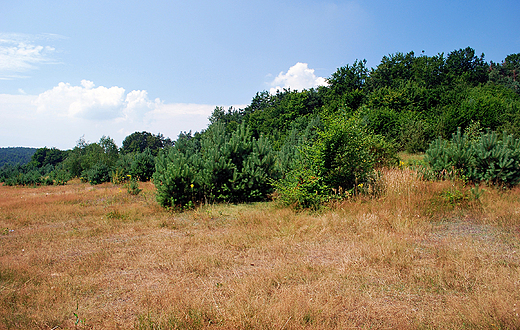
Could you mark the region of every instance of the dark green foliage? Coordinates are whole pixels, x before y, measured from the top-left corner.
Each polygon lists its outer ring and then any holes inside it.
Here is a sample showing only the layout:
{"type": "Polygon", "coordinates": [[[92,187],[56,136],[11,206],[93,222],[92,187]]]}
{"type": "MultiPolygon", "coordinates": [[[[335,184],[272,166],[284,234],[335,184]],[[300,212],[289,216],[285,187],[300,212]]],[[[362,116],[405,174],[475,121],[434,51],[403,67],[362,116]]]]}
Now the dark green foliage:
{"type": "Polygon", "coordinates": [[[398,143],[401,148],[410,152],[424,151],[435,136],[449,137],[459,127],[465,128],[472,122],[480,122],[483,127],[501,131],[506,130],[520,137],[520,97],[510,89],[516,90],[511,85],[515,80],[516,57],[512,55],[507,57],[508,61],[500,65],[485,63],[483,55],[477,56],[471,47],[450,52],[446,58],[442,53],[433,57],[422,55],[417,57],[413,52],[406,54],[399,53],[384,57],[380,64],[370,72],[365,84],[368,91],[364,105],[360,110],[371,129],[398,143]]]}
{"type": "Polygon", "coordinates": [[[133,154],[122,154],[117,161],[112,172],[111,173],[112,182],[116,183],[117,184],[126,181],[128,175],[130,175],[131,169],[132,164],[134,156],[133,154]]]}
{"type": "Polygon", "coordinates": [[[437,136],[448,138],[459,127],[466,128],[472,122],[480,122],[482,127],[500,131],[506,130],[520,137],[520,98],[517,93],[519,62],[520,54],[510,54],[502,64],[486,63],[483,55],[477,56],[474,49],[467,47],[450,52],[447,56],[442,53],[432,56],[422,54],[418,56],[413,52],[386,55],[375,68],[367,69],[365,61],[358,61],[340,68],[327,79],[328,85],[314,89],[299,91],[283,90],[273,95],[265,91],[256,94],[250,105],[241,110],[216,108],[210,120],[212,126],[214,122],[224,123],[227,133],[234,132],[240,124],[245,123],[250,126],[254,137],[258,137],[262,134],[270,138],[276,151],[283,147],[295,121],[307,123],[318,115],[325,117],[339,113],[345,113],[349,116],[360,116],[374,133],[383,135],[387,141],[391,141],[401,150],[412,152],[421,152],[427,149],[430,142],[437,136]]]}
{"type": "Polygon", "coordinates": [[[13,165],[17,164],[24,165],[28,163],[31,159],[32,155],[36,152],[37,148],[13,147],[6,148],[0,148],[0,168],[5,165],[9,164],[13,165]]]}
{"type": "Polygon", "coordinates": [[[500,64],[495,63],[491,62],[491,71],[489,74],[489,79],[494,82],[512,90],[518,94],[520,94],[520,53],[512,54],[507,56],[504,61],[500,64]]]}
{"type": "Polygon", "coordinates": [[[282,139],[290,128],[292,122],[297,119],[303,117],[314,116],[319,113],[323,104],[322,95],[317,91],[313,89],[301,91],[302,92],[288,90],[278,91],[274,96],[267,92],[259,93],[253,100],[250,106],[246,107],[244,111],[246,118],[245,122],[249,125],[254,136],[258,137],[262,134],[268,136],[272,136],[273,132],[280,132],[282,139]]]}
{"type": "Polygon", "coordinates": [[[470,135],[462,134],[460,128],[449,142],[439,138],[433,142],[430,147],[426,152],[425,159],[431,169],[437,176],[441,178],[454,175],[461,175],[470,180],[476,182],[484,181],[495,184],[512,186],[520,183],[520,139],[516,139],[512,135],[508,135],[504,132],[501,137],[495,132],[489,132],[481,135],[479,139],[472,139],[470,135]]]}
{"type": "Polygon", "coordinates": [[[396,88],[403,81],[408,81],[414,78],[414,70],[415,56],[413,51],[407,54],[399,53],[389,55],[382,58],[381,62],[376,69],[372,69],[370,73],[369,79],[367,79],[367,83],[372,91],[382,88],[396,88]]]}
{"type": "Polygon", "coordinates": [[[324,124],[320,117],[316,116],[307,121],[301,123],[297,121],[293,122],[292,128],[287,135],[283,144],[277,152],[276,163],[277,171],[281,176],[285,176],[286,174],[300,166],[302,159],[302,154],[301,150],[306,146],[311,145],[317,136],[317,131],[324,128],[324,124]]]}
{"type": "Polygon", "coordinates": [[[48,165],[54,166],[62,162],[67,156],[67,152],[60,150],[56,148],[51,148],[43,147],[45,148],[40,148],[36,150],[36,152],[32,155],[31,159],[31,163],[38,167],[42,167],[48,165]]]}
{"type": "Polygon", "coordinates": [[[52,180],[48,179],[49,173],[52,169],[52,167],[42,168],[38,168],[31,164],[28,164],[23,166],[17,165],[13,166],[9,165],[3,167],[0,173],[0,178],[4,183],[4,185],[10,186],[21,185],[32,186],[53,184],[52,180]]]}
{"type": "Polygon", "coordinates": [[[230,134],[236,130],[239,125],[243,122],[244,116],[241,110],[237,110],[232,107],[230,107],[226,112],[223,107],[216,107],[213,112],[211,116],[209,117],[210,125],[218,123],[224,124],[226,128],[226,134],[230,134]]]}
{"type": "Polygon", "coordinates": [[[373,156],[370,152],[371,136],[364,126],[358,120],[335,117],[328,121],[324,130],[318,132],[319,137],[315,144],[309,150],[309,156],[313,161],[323,179],[325,184],[332,188],[339,189],[340,187],[346,190],[352,189],[357,183],[365,182],[374,165],[374,160],[373,156]]]}
{"type": "Polygon", "coordinates": [[[64,170],[61,164],[55,166],[48,164],[41,167],[36,166],[31,162],[25,165],[6,165],[0,168],[0,182],[4,182],[4,185],[12,186],[19,185],[33,186],[46,185],[61,185],[67,182],[70,178],[68,172],[64,170]]]}
{"type": "Polygon", "coordinates": [[[92,167],[96,164],[101,160],[101,154],[103,153],[103,149],[98,143],[89,144],[82,136],[77,142],[76,146],[68,153],[68,156],[64,162],[63,161],[65,167],[70,173],[72,177],[81,177],[83,173],[92,167]]]}
{"type": "Polygon", "coordinates": [[[368,70],[366,67],[366,60],[360,61],[356,60],[352,66],[347,65],[343,67],[337,69],[337,71],[332,74],[330,78],[326,79],[329,85],[330,92],[334,95],[342,95],[348,92],[355,91],[353,90],[363,89],[366,80],[368,76],[368,70]]]}
{"type": "Polygon", "coordinates": [[[140,153],[144,152],[146,148],[149,148],[152,154],[152,155],[156,156],[160,150],[166,147],[172,146],[173,142],[168,138],[166,138],[160,133],[156,135],[145,131],[141,132],[135,132],[125,138],[122,144],[121,151],[123,154],[134,153],[140,153]]]}
{"type": "Polygon", "coordinates": [[[232,195],[228,200],[235,202],[246,201],[256,201],[264,199],[272,190],[269,181],[275,177],[275,155],[272,149],[269,141],[265,136],[261,136],[257,139],[252,138],[248,128],[242,125],[237,130],[231,137],[228,146],[234,167],[231,182],[232,195]]]}
{"type": "Polygon", "coordinates": [[[276,200],[282,204],[297,209],[318,209],[324,202],[328,201],[332,191],[325,183],[323,179],[309,161],[302,161],[302,163],[294,169],[287,173],[285,177],[280,180],[274,182],[274,186],[276,190],[276,200]]]}
{"type": "Polygon", "coordinates": [[[34,169],[29,171],[23,176],[21,184],[24,185],[38,185],[42,184],[43,180],[42,175],[38,170],[34,169]]]}
{"type": "Polygon", "coordinates": [[[419,114],[409,112],[402,115],[399,124],[399,134],[395,140],[401,147],[401,148],[410,153],[423,152],[427,149],[435,131],[433,124],[430,119],[421,119],[419,114]]]}
{"type": "Polygon", "coordinates": [[[445,176],[446,174],[450,174],[454,171],[459,171],[468,169],[472,161],[473,155],[472,143],[461,132],[460,127],[457,132],[458,133],[453,134],[451,141],[447,141],[441,138],[434,140],[426,152],[424,160],[428,163],[431,169],[440,176],[445,176]]]}
{"type": "Polygon", "coordinates": [[[269,180],[274,172],[275,158],[269,142],[265,137],[261,136],[257,139],[253,138],[249,129],[243,125],[239,126],[231,135],[226,135],[223,126],[217,124],[202,140],[202,172],[201,182],[204,189],[205,199],[209,201],[227,201],[234,202],[263,200],[271,190],[269,180]]]}
{"type": "Polygon", "coordinates": [[[447,76],[451,81],[458,80],[462,80],[471,85],[476,85],[487,82],[488,78],[487,69],[488,71],[488,66],[484,59],[484,53],[479,58],[475,54],[475,50],[470,47],[453,51],[447,56],[445,67],[447,76]]]}
{"type": "Polygon", "coordinates": [[[516,139],[511,135],[507,135],[504,131],[501,140],[495,132],[483,134],[481,138],[473,147],[474,157],[474,161],[472,165],[468,170],[468,177],[475,181],[483,181],[509,185],[515,185],[520,183],[520,139],[516,139]]]}
{"type": "Polygon", "coordinates": [[[323,129],[318,130],[316,140],[299,148],[301,154],[294,166],[284,177],[275,183],[278,200],[286,205],[290,205],[296,208],[318,208],[323,202],[336,198],[344,198],[356,193],[360,188],[369,181],[375,165],[382,165],[392,163],[395,159],[395,149],[380,136],[376,136],[370,132],[360,119],[343,116],[335,116],[326,121],[323,129]]]}
{"type": "Polygon", "coordinates": [[[76,147],[68,152],[67,157],[63,162],[63,169],[69,172],[70,177],[79,177],[84,181],[93,184],[97,184],[110,181],[110,173],[113,173],[119,160],[119,150],[111,137],[101,136],[99,143],[89,143],[85,141],[83,137],[78,140],[76,147]]]}
{"type": "Polygon", "coordinates": [[[54,185],[64,185],[71,179],[70,174],[70,173],[61,167],[59,167],[50,173],[50,179],[52,179],[54,185]]]}
{"type": "Polygon", "coordinates": [[[196,132],[193,136],[191,131],[187,133],[183,132],[180,133],[177,140],[176,140],[174,145],[176,149],[187,155],[191,155],[200,151],[201,149],[201,142],[203,134],[196,132]]]}
{"type": "Polygon", "coordinates": [[[195,190],[195,178],[197,165],[197,160],[195,155],[188,156],[184,153],[175,148],[172,148],[167,151],[161,151],[156,159],[156,170],[153,176],[154,182],[157,189],[157,200],[159,204],[165,207],[176,207],[188,205],[192,205],[194,201],[198,200],[201,196],[200,191],[201,187],[198,183],[195,190]]]}
{"type": "Polygon", "coordinates": [[[230,137],[225,134],[225,127],[221,124],[216,124],[207,131],[202,140],[202,152],[198,155],[200,167],[198,171],[197,182],[201,187],[206,201],[212,202],[215,201],[227,201],[231,196],[231,182],[235,165],[233,161],[236,162],[237,158],[241,156],[239,152],[243,151],[244,145],[233,145],[234,152],[233,154],[228,142],[230,137]]]}
{"type": "Polygon", "coordinates": [[[130,168],[129,174],[135,179],[143,182],[151,179],[155,170],[155,158],[152,154],[149,148],[146,148],[144,152],[135,154],[131,163],[130,168]]]}
{"type": "Polygon", "coordinates": [[[99,144],[102,150],[100,154],[99,161],[100,161],[110,167],[113,167],[117,161],[119,157],[119,150],[113,139],[110,138],[103,135],[100,139],[99,144]]]}
{"type": "Polygon", "coordinates": [[[388,141],[384,136],[380,135],[373,134],[370,129],[366,128],[368,132],[369,136],[367,138],[369,153],[373,161],[374,168],[379,169],[383,167],[391,167],[395,166],[399,164],[399,159],[397,155],[398,147],[393,143],[388,141]]]}
{"type": "Polygon", "coordinates": [[[356,110],[361,105],[364,100],[365,94],[363,90],[365,86],[365,82],[368,77],[368,70],[366,67],[366,60],[360,61],[356,60],[352,66],[347,65],[338,69],[327,80],[329,85],[328,88],[321,88],[327,95],[327,99],[328,107],[334,109],[340,108],[356,110]]]}
{"type": "Polygon", "coordinates": [[[0,168],[0,182],[4,182],[5,183],[8,179],[16,177],[23,171],[24,167],[21,167],[23,166],[19,164],[11,165],[13,164],[8,164],[1,167],[0,168]]]}
{"type": "Polygon", "coordinates": [[[518,183],[516,138],[520,138],[520,94],[518,76],[520,68],[520,54],[509,54],[501,64],[486,63],[483,54],[477,57],[474,49],[467,47],[444,54],[418,56],[413,52],[386,55],[375,68],[368,69],[364,60],[339,68],[327,79],[328,85],[301,91],[285,89],[273,95],[266,91],[257,93],[249,105],[243,109],[216,107],[209,119],[210,126],[201,133],[181,133],[175,143],[159,134],[136,132],[126,137],[119,153],[113,139],[103,136],[98,143],[87,143],[82,137],[74,149],[68,151],[40,148],[35,152],[30,166],[0,168],[0,179],[11,184],[62,184],[70,178],[83,176],[83,180],[93,183],[106,182],[108,172],[114,183],[127,182],[128,178],[143,180],[154,178],[160,204],[169,207],[190,207],[197,203],[257,201],[273,193],[272,182],[285,204],[316,208],[325,201],[368,190],[357,188],[371,181],[375,168],[395,165],[397,149],[420,153],[426,149],[432,172],[439,176],[461,175],[470,180],[510,185],[518,183]],[[492,130],[498,133],[481,134],[483,130],[492,130]],[[457,132],[459,126],[465,133],[457,132]],[[451,137],[451,142],[442,140],[451,137]],[[506,131],[513,135],[501,134],[506,131]]]}
{"type": "Polygon", "coordinates": [[[274,177],[275,165],[274,153],[268,140],[262,136],[257,139],[253,137],[249,129],[242,124],[231,134],[226,134],[225,126],[221,123],[215,123],[204,134],[201,140],[200,151],[190,139],[184,138],[166,153],[162,153],[157,157],[154,181],[158,191],[158,200],[161,205],[168,207],[179,207],[193,204],[199,202],[247,202],[265,199],[272,189],[269,183],[269,179],[274,177]]]}
{"type": "Polygon", "coordinates": [[[103,162],[100,162],[95,165],[82,173],[82,177],[88,182],[93,185],[101,184],[102,183],[111,181],[110,174],[111,168],[103,162]]]}
{"type": "Polygon", "coordinates": [[[63,163],[64,166],[70,174],[72,178],[79,177],[80,177],[84,169],[83,170],[84,165],[83,165],[81,160],[83,151],[76,147],[70,151],[68,156],[63,163]]]}
{"type": "Polygon", "coordinates": [[[487,84],[476,87],[460,90],[460,95],[458,100],[445,108],[443,119],[445,123],[443,129],[446,133],[455,132],[458,127],[466,128],[472,122],[479,122],[483,127],[495,130],[506,124],[505,118],[517,116],[520,104],[519,97],[512,92],[501,86],[493,84],[487,84]]]}

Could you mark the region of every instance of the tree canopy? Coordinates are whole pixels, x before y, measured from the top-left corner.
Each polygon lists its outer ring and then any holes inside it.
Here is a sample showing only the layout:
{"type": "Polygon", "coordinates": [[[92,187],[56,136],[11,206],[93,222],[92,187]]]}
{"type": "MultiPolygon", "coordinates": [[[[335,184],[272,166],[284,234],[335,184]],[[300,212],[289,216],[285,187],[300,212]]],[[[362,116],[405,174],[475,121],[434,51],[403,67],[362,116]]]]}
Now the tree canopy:
{"type": "Polygon", "coordinates": [[[124,139],[122,144],[121,151],[123,154],[144,152],[148,147],[151,153],[156,156],[159,150],[168,146],[174,145],[170,138],[166,138],[160,133],[156,135],[145,131],[140,132],[135,132],[131,134],[124,139]]]}
{"type": "Polygon", "coordinates": [[[250,104],[241,109],[216,107],[209,119],[209,126],[201,132],[181,132],[175,142],[159,133],[135,132],[126,137],[119,150],[112,138],[104,136],[97,143],[90,143],[81,138],[72,150],[63,151],[47,147],[36,150],[27,166],[12,166],[0,172],[0,179],[10,177],[15,184],[40,184],[44,182],[62,182],[67,178],[78,177],[93,184],[109,181],[124,182],[128,176],[135,180],[147,180],[153,177],[158,189],[160,203],[171,208],[206,201],[256,201],[267,197],[274,187],[286,195],[288,201],[296,200],[303,205],[315,205],[332,192],[356,191],[369,177],[374,167],[395,162],[395,151],[423,152],[439,137],[446,139],[459,130],[474,132],[495,131],[499,134],[506,132],[514,138],[520,138],[520,53],[507,55],[501,63],[486,62],[484,54],[479,55],[471,46],[431,56],[410,52],[385,55],[377,66],[368,69],[365,60],[356,60],[353,64],[340,67],[327,78],[328,85],[302,90],[284,89],[273,94],[266,91],[257,92],[250,104]]]}

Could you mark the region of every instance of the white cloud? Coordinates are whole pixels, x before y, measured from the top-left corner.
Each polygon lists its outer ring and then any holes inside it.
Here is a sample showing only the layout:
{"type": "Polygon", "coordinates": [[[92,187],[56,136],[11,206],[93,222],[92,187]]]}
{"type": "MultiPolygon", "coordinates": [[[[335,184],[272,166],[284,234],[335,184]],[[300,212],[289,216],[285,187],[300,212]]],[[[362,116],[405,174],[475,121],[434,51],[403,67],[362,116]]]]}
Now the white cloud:
{"type": "Polygon", "coordinates": [[[55,39],[59,37],[54,35],[43,35],[35,36],[23,34],[16,34],[0,33],[0,80],[9,80],[19,78],[25,78],[26,76],[19,75],[14,73],[26,72],[37,68],[39,64],[50,63],[57,63],[53,57],[56,51],[54,47],[47,45],[41,45],[36,43],[42,39],[55,39]]]}
{"type": "Polygon", "coordinates": [[[81,86],[73,86],[68,83],[61,82],[55,87],[40,94],[34,102],[39,112],[50,113],[55,115],[81,118],[88,119],[113,119],[121,116],[125,104],[124,99],[125,89],[117,86],[108,88],[103,86],[95,87],[93,82],[86,80],[81,80],[81,86]]]}
{"type": "Polygon", "coordinates": [[[158,108],[162,105],[162,101],[158,98],[153,101],[149,101],[147,91],[143,90],[135,90],[127,94],[122,112],[125,120],[136,121],[142,120],[142,119],[145,114],[158,108]]]}
{"type": "Polygon", "coordinates": [[[322,77],[317,77],[314,73],[315,70],[308,68],[308,64],[299,62],[294,65],[295,66],[290,67],[287,73],[282,72],[272,81],[270,85],[273,86],[270,90],[270,94],[275,94],[277,90],[281,90],[285,88],[293,90],[300,90],[312,88],[319,86],[323,86],[327,85],[326,79],[322,77]]]}
{"type": "MultiPolygon", "coordinates": [[[[127,135],[137,131],[147,131],[155,134],[160,133],[175,140],[181,131],[200,131],[206,128],[209,122],[208,118],[217,105],[199,104],[186,104],[182,103],[166,104],[159,99],[150,100],[146,90],[136,90],[126,93],[123,87],[96,87],[92,81],[83,80],[79,86],[74,86],[68,83],[60,83],[53,88],[38,95],[24,95],[21,90],[19,95],[0,94],[0,146],[11,146],[56,147],[62,149],[72,148],[80,136],[85,135],[86,140],[97,141],[102,135],[111,136],[119,146],[127,135]]],[[[235,108],[242,108],[246,105],[236,105],[235,108]]]]}

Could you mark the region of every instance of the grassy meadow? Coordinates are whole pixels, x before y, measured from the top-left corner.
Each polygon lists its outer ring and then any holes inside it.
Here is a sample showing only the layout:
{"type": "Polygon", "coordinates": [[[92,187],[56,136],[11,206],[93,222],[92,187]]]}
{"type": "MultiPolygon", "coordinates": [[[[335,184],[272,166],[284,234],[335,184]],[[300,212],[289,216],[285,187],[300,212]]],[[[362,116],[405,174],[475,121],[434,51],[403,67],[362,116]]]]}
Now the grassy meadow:
{"type": "Polygon", "coordinates": [[[93,186],[74,180],[65,185],[33,188],[0,186],[0,329],[390,329],[520,329],[520,187],[508,190],[491,187],[473,187],[458,181],[427,182],[419,180],[411,169],[383,170],[380,187],[383,192],[379,197],[359,197],[318,212],[299,212],[276,206],[273,202],[239,205],[225,204],[205,206],[181,213],[170,212],[157,205],[153,183],[141,183],[142,193],[130,195],[124,186],[109,183],[93,186]]]}

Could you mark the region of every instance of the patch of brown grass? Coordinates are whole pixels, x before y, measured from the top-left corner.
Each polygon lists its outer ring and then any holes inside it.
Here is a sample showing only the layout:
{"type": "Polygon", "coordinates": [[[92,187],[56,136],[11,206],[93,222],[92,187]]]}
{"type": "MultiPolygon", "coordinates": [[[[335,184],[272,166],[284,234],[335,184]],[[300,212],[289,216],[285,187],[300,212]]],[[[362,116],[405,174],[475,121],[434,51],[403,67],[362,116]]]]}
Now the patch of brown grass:
{"type": "Polygon", "coordinates": [[[0,293],[0,328],[13,329],[130,329],[314,329],[387,328],[413,329],[430,328],[519,328],[520,284],[519,229],[520,189],[506,191],[488,187],[478,199],[471,197],[471,188],[459,182],[426,182],[418,180],[414,171],[406,170],[384,170],[381,182],[385,194],[377,198],[359,198],[344,203],[338,208],[318,213],[297,212],[267,203],[247,205],[209,205],[185,213],[170,213],[158,207],[154,200],[154,187],[151,183],[141,184],[143,191],[139,196],[130,196],[123,187],[107,184],[96,186],[74,182],[65,186],[32,188],[0,187],[0,293]]]}

